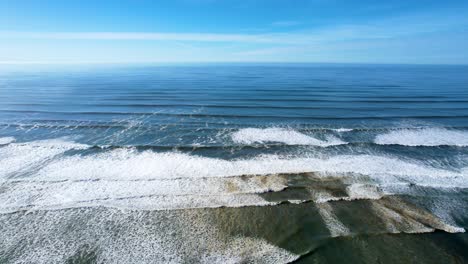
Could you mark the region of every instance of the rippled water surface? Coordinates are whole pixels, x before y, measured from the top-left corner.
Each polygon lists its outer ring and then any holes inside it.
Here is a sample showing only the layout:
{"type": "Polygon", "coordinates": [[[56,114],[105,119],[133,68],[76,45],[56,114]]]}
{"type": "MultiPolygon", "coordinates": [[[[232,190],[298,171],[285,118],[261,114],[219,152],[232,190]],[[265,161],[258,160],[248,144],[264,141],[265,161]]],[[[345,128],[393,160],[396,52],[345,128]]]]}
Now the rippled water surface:
{"type": "Polygon", "coordinates": [[[35,67],[3,66],[0,70],[0,242],[0,263],[236,263],[243,262],[266,263],[468,263],[468,237],[465,233],[468,219],[468,66],[327,65],[252,65],[35,67]]]}

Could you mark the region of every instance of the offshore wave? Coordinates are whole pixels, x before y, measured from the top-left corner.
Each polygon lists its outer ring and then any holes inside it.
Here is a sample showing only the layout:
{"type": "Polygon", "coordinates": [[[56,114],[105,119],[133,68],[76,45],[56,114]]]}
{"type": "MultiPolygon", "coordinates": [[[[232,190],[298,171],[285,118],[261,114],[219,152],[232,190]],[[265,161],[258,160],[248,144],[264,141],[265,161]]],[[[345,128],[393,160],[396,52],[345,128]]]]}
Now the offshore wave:
{"type": "MultiPolygon", "coordinates": [[[[383,134],[377,135],[374,141],[375,144],[384,145],[423,146],[456,146],[463,147],[468,146],[468,132],[466,131],[443,128],[393,128],[382,130],[390,132],[383,134]]],[[[331,135],[327,135],[325,140],[321,140],[292,129],[282,128],[246,128],[238,131],[232,134],[233,141],[237,143],[248,144],[274,142],[279,142],[288,145],[300,145],[329,146],[351,144],[331,135]]],[[[329,129],[329,131],[335,131],[339,133],[355,131],[359,129],[353,129],[341,128],[339,129],[329,129]]],[[[352,142],[364,144],[371,142],[352,142]]],[[[374,129],[364,129],[371,132],[374,129]]]]}
{"type": "MultiPolygon", "coordinates": [[[[376,136],[374,143],[380,145],[385,145],[420,146],[455,146],[464,147],[468,146],[468,132],[464,131],[442,128],[420,128],[404,129],[388,129],[389,132],[382,134],[376,136]]],[[[326,147],[331,146],[349,144],[355,143],[360,144],[369,144],[372,142],[346,142],[332,135],[326,135],[326,140],[321,140],[296,130],[285,128],[245,128],[233,133],[232,140],[236,143],[244,144],[267,143],[277,142],[287,145],[309,145],[326,147]]],[[[355,131],[358,129],[351,129],[342,128],[338,129],[329,129],[339,133],[355,131]]]]}
{"type": "MultiPolygon", "coordinates": [[[[323,141],[323,143],[312,144],[308,142],[305,144],[299,144],[299,142],[294,142],[295,144],[288,144],[292,142],[263,142],[257,141],[250,144],[230,144],[214,143],[205,144],[197,143],[182,145],[174,145],[169,143],[165,144],[143,144],[139,145],[131,144],[111,144],[107,145],[97,144],[89,144],[91,145],[79,144],[84,148],[97,152],[106,152],[114,150],[131,150],[139,152],[147,151],[162,152],[174,151],[182,153],[194,153],[206,151],[213,151],[226,153],[230,153],[233,151],[252,151],[257,154],[263,151],[267,151],[267,153],[282,153],[286,154],[292,151],[304,151],[304,147],[312,151],[315,148],[319,148],[323,149],[330,148],[334,149],[344,147],[358,147],[363,149],[381,146],[385,145],[368,142],[352,142],[340,144],[334,144],[338,142],[331,142],[323,141]]],[[[23,144],[23,149],[26,149],[29,142],[16,142],[13,138],[4,141],[0,146],[7,150],[7,146],[11,144],[23,144]]],[[[438,145],[438,147],[444,147],[448,148],[453,147],[461,147],[454,145],[438,145]]],[[[429,148],[434,146],[417,145],[419,146],[411,146],[417,148],[429,148]]],[[[400,145],[401,147],[405,147],[405,145],[400,145]]],[[[16,148],[20,151],[21,151],[21,148],[16,148]]],[[[81,148],[75,149],[80,151],[81,148]]],[[[73,150],[73,147],[68,150],[73,150]]]]}
{"type": "Polygon", "coordinates": [[[468,146],[468,132],[466,131],[443,129],[445,128],[424,128],[426,129],[412,130],[404,130],[392,131],[388,133],[379,135],[375,139],[375,143],[384,145],[395,144],[409,146],[439,146],[443,145],[454,146],[468,146]]]}
{"type": "Polygon", "coordinates": [[[326,140],[320,140],[311,136],[307,135],[291,129],[279,128],[267,128],[263,129],[255,128],[245,128],[247,129],[242,129],[232,134],[232,139],[235,143],[246,144],[260,143],[273,142],[278,142],[283,143],[287,145],[306,145],[323,146],[340,145],[347,143],[333,136],[329,135],[326,140]]]}

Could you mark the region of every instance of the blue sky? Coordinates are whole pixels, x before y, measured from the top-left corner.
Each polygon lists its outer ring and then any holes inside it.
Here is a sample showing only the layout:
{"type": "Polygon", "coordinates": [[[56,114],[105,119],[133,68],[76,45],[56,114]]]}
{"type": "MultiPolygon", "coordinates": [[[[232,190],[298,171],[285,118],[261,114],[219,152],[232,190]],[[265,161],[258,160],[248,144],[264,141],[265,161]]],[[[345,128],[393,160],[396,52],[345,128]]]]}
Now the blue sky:
{"type": "Polygon", "coordinates": [[[468,1],[414,0],[361,1],[339,0],[164,0],[153,1],[141,0],[101,1],[82,0],[78,1],[48,0],[0,0],[0,62],[5,63],[152,63],[181,62],[333,62],[358,63],[468,64],[468,1]]]}

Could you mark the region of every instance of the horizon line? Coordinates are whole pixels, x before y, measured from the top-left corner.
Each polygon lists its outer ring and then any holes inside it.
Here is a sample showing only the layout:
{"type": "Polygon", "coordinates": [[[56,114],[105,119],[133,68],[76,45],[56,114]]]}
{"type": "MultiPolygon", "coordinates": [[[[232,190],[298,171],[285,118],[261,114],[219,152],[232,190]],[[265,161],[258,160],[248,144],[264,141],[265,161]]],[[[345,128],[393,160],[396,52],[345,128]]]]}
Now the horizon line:
{"type": "Polygon", "coordinates": [[[156,66],[161,65],[185,65],[208,64],[265,64],[263,65],[272,64],[297,64],[295,65],[304,64],[339,64],[362,65],[414,65],[425,66],[423,65],[432,66],[468,66],[468,63],[421,63],[387,62],[331,62],[309,61],[158,61],[160,62],[153,61],[143,62],[145,61],[135,62],[116,62],[94,61],[73,62],[37,61],[0,61],[0,65],[71,65],[130,65],[152,65],[156,66]]]}

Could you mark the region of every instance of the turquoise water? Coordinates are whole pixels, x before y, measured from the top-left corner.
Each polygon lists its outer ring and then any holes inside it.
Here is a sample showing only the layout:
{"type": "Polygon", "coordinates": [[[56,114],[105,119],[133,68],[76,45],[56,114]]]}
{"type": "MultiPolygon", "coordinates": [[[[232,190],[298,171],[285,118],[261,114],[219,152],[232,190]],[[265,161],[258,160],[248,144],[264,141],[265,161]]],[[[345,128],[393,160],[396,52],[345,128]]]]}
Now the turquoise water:
{"type": "Polygon", "coordinates": [[[194,263],[254,262],[259,263],[355,263],[465,263],[468,258],[466,251],[468,239],[464,232],[468,225],[468,66],[270,64],[247,65],[24,67],[2,66],[0,76],[0,217],[0,263],[153,263],[157,262],[194,263]]]}

